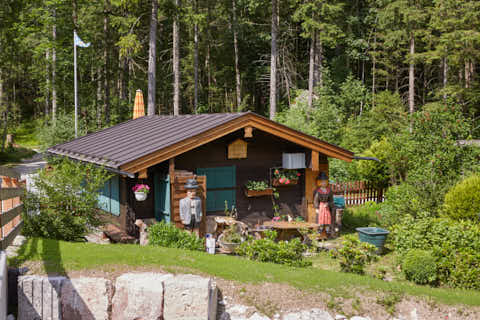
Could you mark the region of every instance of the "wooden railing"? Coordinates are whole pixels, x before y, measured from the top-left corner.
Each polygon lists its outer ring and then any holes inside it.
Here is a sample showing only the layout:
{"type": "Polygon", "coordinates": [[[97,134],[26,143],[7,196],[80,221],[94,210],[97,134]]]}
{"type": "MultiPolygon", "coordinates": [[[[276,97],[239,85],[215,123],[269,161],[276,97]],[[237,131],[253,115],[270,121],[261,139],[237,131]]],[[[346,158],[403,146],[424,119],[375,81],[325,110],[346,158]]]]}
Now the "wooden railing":
{"type": "Polygon", "coordinates": [[[21,213],[23,209],[23,205],[21,202],[20,196],[24,194],[24,190],[19,182],[20,178],[19,174],[9,168],[0,166],[0,177],[1,181],[0,188],[0,250],[4,250],[12,243],[16,236],[20,233],[23,223],[21,220],[21,213]]]}
{"type": "Polygon", "coordinates": [[[384,198],[384,190],[373,187],[371,183],[364,181],[355,181],[353,182],[348,182],[331,184],[332,190],[335,194],[344,195],[345,199],[345,206],[351,206],[360,205],[370,201],[374,201],[378,203],[383,202],[384,198]]]}

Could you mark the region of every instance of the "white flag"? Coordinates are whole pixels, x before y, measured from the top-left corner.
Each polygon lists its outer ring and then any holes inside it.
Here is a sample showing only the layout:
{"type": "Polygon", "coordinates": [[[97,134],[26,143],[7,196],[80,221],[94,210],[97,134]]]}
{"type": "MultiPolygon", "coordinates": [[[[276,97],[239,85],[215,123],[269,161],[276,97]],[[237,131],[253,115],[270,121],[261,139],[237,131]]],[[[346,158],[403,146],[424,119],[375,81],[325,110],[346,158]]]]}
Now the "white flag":
{"type": "Polygon", "coordinates": [[[86,43],[82,41],[76,33],[76,31],[74,31],[74,45],[80,47],[89,47],[90,45],[90,43],[86,43]]]}

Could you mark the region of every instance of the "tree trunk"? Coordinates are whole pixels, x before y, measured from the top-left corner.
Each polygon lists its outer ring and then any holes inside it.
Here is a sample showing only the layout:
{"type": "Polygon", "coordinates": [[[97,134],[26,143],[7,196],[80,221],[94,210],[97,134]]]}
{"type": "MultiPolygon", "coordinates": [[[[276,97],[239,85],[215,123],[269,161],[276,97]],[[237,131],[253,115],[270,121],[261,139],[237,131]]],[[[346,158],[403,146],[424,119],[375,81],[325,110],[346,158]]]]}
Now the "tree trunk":
{"type": "Polygon", "coordinates": [[[173,25],[173,64],[174,86],[173,101],[174,115],[180,115],[180,54],[179,50],[180,40],[180,25],[179,16],[180,4],[180,0],[175,0],[175,11],[176,9],[173,25]]]}
{"type": "MultiPolygon", "coordinates": [[[[52,67],[51,65],[52,71],[51,83],[52,93],[52,121],[54,126],[56,124],[57,104],[56,78],[56,24],[54,24],[52,28],[52,39],[53,43],[52,50],[52,67]]],[[[54,9],[54,13],[53,14],[55,18],[56,13],[54,9]]]]}
{"type": "Polygon", "coordinates": [[[235,62],[236,84],[236,93],[237,107],[237,111],[239,111],[241,104],[242,99],[241,94],[241,82],[239,66],[239,61],[238,38],[238,25],[236,11],[237,10],[236,5],[236,0],[232,0],[233,23],[234,48],[235,62]]]}
{"type": "Polygon", "coordinates": [[[44,112],[45,120],[47,119],[49,113],[50,103],[50,67],[49,69],[50,61],[50,50],[48,49],[47,48],[45,56],[46,62],[45,64],[46,68],[46,79],[45,98],[45,108],[44,112]]]}
{"type": "Polygon", "coordinates": [[[408,100],[409,104],[409,110],[410,114],[413,114],[415,108],[414,104],[415,88],[414,89],[415,82],[414,65],[413,56],[415,53],[415,42],[413,34],[413,32],[410,37],[410,55],[409,76],[409,96],[408,100]]]}
{"type": "Polygon", "coordinates": [[[277,0],[271,0],[272,5],[271,28],[271,54],[270,87],[270,119],[273,120],[276,114],[276,107],[277,89],[276,85],[277,79],[277,71],[276,67],[277,55],[277,10],[277,0]]]}
{"type": "Polygon", "coordinates": [[[315,66],[314,68],[315,60],[315,39],[316,37],[315,32],[311,39],[310,46],[309,70],[308,94],[308,107],[312,109],[313,101],[313,94],[314,82],[314,78],[315,66]]]}
{"type": "MultiPolygon", "coordinates": [[[[194,111],[195,115],[197,113],[198,103],[198,89],[199,85],[198,84],[199,56],[199,38],[198,23],[195,18],[194,31],[194,111]]],[[[198,0],[195,0],[194,7],[195,5],[195,15],[199,14],[198,13],[198,0]]]]}
{"type": "Polygon", "coordinates": [[[375,102],[376,82],[376,47],[377,41],[376,32],[376,28],[374,31],[374,44],[373,48],[372,67],[372,106],[375,106],[375,102]]]}
{"type": "Polygon", "coordinates": [[[101,77],[102,72],[100,67],[98,67],[96,76],[97,78],[97,83],[96,104],[96,120],[97,128],[101,128],[102,126],[102,75],[101,77]]]}
{"type": "Polygon", "coordinates": [[[149,49],[148,72],[148,104],[147,113],[149,116],[155,114],[156,86],[156,43],[157,35],[158,13],[158,0],[152,0],[151,3],[152,8],[150,26],[149,49]]]}
{"type": "Polygon", "coordinates": [[[105,0],[104,7],[104,38],[105,36],[104,43],[104,110],[105,124],[109,125],[110,121],[110,72],[109,67],[110,63],[109,48],[109,14],[110,4],[109,0],[105,0]]]}
{"type": "Polygon", "coordinates": [[[5,102],[5,100],[3,88],[3,79],[2,72],[0,69],[0,111],[3,118],[4,123],[3,124],[4,128],[3,133],[1,139],[1,152],[3,153],[5,149],[6,136],[7,132],[8,118],[8,106],[5,102]]]}
{"type": "Polygon", "coordinates": [[[324,87],[323,86],[323,46],[321,40],[319,39],[319,35],[317,31],[315,34],[316,38],[315,43],[315,75],[314,86],[324,87]]]}

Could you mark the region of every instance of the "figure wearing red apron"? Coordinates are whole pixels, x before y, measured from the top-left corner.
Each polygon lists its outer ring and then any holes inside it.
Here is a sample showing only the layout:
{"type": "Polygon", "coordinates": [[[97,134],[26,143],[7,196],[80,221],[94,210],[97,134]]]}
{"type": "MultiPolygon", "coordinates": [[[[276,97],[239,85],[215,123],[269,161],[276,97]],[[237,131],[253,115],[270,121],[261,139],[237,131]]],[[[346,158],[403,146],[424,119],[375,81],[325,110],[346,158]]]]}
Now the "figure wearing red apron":
{"type": "Polygon", "coordinates": [[[329,186],[328,179],[327,175],[322,171],[316,179],[317,187],[314,192],[314,207],[316,211],[317,217],[317,222],[319,225],[323,225],[323,233],[325,233],[325,227],[328,226],[330,234],[333,231],[332,224],[333,221],[331,213],[333,209],[333,194],[329,186]]]}

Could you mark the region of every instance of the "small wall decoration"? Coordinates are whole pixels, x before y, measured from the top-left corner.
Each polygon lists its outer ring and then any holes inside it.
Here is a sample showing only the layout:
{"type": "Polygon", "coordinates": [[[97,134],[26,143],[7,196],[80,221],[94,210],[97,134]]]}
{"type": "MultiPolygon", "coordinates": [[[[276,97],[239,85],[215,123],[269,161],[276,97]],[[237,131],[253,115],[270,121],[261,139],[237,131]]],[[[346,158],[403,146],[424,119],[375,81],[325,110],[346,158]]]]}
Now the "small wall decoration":
{"type": "Polygon", "coordinates": [[[247,158],[247,142],[241,139],[237,139],[228,145],[228,159],[243,159],[247,158]]]}

